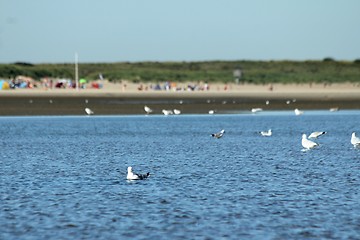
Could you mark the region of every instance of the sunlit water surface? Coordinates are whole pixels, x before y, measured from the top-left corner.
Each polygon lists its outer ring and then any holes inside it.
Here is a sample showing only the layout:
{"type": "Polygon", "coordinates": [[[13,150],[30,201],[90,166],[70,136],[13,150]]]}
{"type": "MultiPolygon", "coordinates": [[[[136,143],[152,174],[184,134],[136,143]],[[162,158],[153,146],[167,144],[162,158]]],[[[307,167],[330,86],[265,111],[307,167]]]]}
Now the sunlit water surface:
{"type": "Polygon", "coordinates": [[[360,149],[356,149],[349,143],[352,131],[360,132],[360,111],[343,111],[335,112],[309,111],[301,116],[296,116],[291,112],[263,112],[256,114],[219,115],[141,116],[39,117],[0,117],[1,130],[0,171],[0,239],[6,239],[330,239],[360,239],[360,149]],[[301,134],[326,130],[327,134],[315,140],[320,146],[309,151],[302,151],[301,134]],[[131,165],[136,172],[144,173],[149,171],[152,175],[146,181],[126,181],[126,168],[131,165]],[[210,134],[225,129],[225,135],[220,139],[213,139],[210,134]],[[257,132],[270,129],[274,132],[271,137],[263,137],[257,132]]]}

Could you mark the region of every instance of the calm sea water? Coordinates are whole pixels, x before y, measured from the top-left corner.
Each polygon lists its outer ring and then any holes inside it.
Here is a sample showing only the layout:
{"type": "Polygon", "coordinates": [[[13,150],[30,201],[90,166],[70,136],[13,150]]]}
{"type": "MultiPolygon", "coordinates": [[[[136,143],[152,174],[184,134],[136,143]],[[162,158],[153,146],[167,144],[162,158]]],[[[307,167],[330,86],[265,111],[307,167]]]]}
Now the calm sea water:
{"type": "Polygon", "coordinates": [[[360,239],[360,149],[356,149],[349,143],[352,131],[360,132],[360,111],[341,111],[337,112],[307,111],[303,116],[296,116],[291,112],[263,112],[255,115],[251,114],[222,115],[138,116],[44,117],[0,117],[1,130],[0,171],[0,239],[360,239]],[[321,146],[306,152],[302,150],[300,134],[325,130],[329,133],[316,140],[321,146]],[[151,172],[150,178],[144,181],[126,181],[126,168],[131,165],[136,173],[151,172]],[[214,139],[209,135],[222,129],[227,131],[222,139],[214,139]],[[273,137],[261,137],[258,131],[273,129],[273,137]]]}

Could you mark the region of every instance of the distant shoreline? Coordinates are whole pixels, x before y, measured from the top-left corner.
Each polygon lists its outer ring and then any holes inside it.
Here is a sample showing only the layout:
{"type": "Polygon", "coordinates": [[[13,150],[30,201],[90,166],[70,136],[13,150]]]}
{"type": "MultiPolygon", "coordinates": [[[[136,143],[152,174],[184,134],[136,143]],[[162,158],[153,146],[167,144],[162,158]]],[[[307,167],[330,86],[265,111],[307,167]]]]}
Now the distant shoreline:
{"type": "Polygon", "coordinates": [[[145,114],[144,105],[148,105],[154,110],[154,114],[162,114],[162,109],[180,109],[182,113],[195,114],[206,114],[213,109],[217,114],[226,113],[234,113],[244,111],[249,111],[253,108],[262,108],[266,110],[292,110],[296,108],[305,109],[329,110],[330,108],[349,109],[360,109],[360,87],[349,84],[341,84],[328,86],[288,85],[275,85],[271,92],[266,85],[231,85],[227,91],[223,90],[223,85],[212,86],[212,91],[156,91],[152,90],[144,91],[136,91],[136,84],[128,86],[126,91],[122,91],[119,84],[110,84],[101,89],[82,89],[78,91],[74,89],[56,89],[52,90],[36,89],[21,89],[0,91],[0,116],[60,115],[84,115],[86,106],[90,108],[98,115],[136,115],[145,114]]]}

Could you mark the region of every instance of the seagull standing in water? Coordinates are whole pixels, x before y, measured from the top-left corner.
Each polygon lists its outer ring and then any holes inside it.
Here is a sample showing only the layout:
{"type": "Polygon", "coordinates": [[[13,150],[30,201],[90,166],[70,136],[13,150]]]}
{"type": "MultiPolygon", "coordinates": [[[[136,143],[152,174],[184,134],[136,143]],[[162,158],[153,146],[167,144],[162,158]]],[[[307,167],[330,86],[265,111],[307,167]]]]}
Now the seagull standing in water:
{"type": "Polygon", "coordinates": [[[319,145],[318,144],[308,139],[307,138],[306,134],[303,134],[302,137],[302,146],[306,149],[310,149],[315,147],[319,145]]]}
{"type": "Polygon", "coordinates": [[[351,145],[352,143],[354,147],[359,147],[360,145],[360,138],[356,136],[356,134],[357,133],[353,132],[351,138],[351,145]]]}
{"type": "Polygon", "coordinates": [[[144,108],[145,112],[148,114],[152,113],[153,111],[151,108],[145,105],[144,108]]]}
{"type": "Polygon", "coordinates": [[[93,115],[95,113],[89,108],[85,108],[85,112],[89,115],[93,115]]]}
{"type": "Polygon", "coordinates": [[[255,113],[263,111],[263,109],[261,108],[252,108],[251,111],[253,113],[255,113]]]}
{"type": "Polygon", "coordinates": [[[181,114],[181,110],[177,109],[174,109],[173,111],[175,115],[177,115],[181,114]]]}
{"type": "Polygon", "coordinates": [[[312,132],[309,136],[308,138],[317,138],[322,135],[326,134],[328,132],[322,132],[316,131],[318,132],[312,132]]]}
{"type": "Polygon", "coordinates": [[[267,131],[262,131],[259,133],[263,136],[264,136],[268,137],[272,135],[272,130],[270,129],[267,131]]]}
{"type": "Polygon", "coordinates": [[[168,110],[164,109],[163,108],[162,113],[167,116],[168,115],[173,115],[173,111],[172,110],[168,110]]]}
{"type": "Polygon", "coordinates": [[[150,173],[149,172],[145,174],[137,174],[132,172],[132,168],[130,165],[127,170],[128,171],[127,176],[127,180],[143,180],[149,177],[150,173]]]}
{"type": "Polygon", "coordinates": [[[299,110],[299,109],[296,108],[294,111],[296,116],[297,115],[298,117],[298,115],[302,115],[304,112],[299,110]]]}
{"type": "Polygon", "coordinates": [[[225,132],[224,128],[222,131],[221,129],[221,131],[217,133],[211,134],[211,136],[218,139],[222,137],[225,132]]]}

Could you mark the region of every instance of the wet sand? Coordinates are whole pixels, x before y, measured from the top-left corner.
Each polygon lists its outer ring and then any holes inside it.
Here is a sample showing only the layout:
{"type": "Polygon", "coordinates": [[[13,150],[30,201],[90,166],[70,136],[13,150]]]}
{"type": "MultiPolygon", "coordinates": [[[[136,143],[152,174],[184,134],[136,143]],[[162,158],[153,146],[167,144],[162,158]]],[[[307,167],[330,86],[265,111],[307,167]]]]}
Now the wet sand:
{"type": "Polygon", "coordinates": [[[9,116],[48,115],[84,115],[86,107],[92,109],[96,115],[124,115],[145,114],[144,105],[149,106],[154,110],[153,114],[162,114],[162,109],[178,109],[187,114],[206,114],[213,109],[217,114],[249,112],[253,108],[262,108],[266,110],[292,110],[296,108],[303,109],[329,110],[330,108],[349,109],[360,109],[360,87],[352,84],[340,84],[328,86],[320,85],[274,85],[272,92],[267,85],[227,85],[225,90],[223,84],[212,85],[209,91],[157,91],[153,90],[137,91],[137,85],[127,85],[125,90],[120,84],[106,84],[103,89],[55,89],[51,90],[37,89],[21,89],[0,91],[0,116],[9,116]]]}

